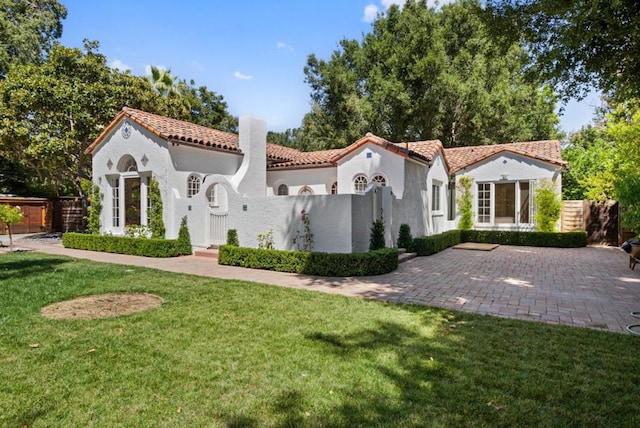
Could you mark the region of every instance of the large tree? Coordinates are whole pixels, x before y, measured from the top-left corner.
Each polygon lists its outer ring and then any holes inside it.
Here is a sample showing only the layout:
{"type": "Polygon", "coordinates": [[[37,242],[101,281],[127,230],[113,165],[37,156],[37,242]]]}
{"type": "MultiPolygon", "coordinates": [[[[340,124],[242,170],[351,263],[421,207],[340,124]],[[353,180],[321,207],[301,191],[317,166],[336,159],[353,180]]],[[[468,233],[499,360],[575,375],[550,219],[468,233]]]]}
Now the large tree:
{"type": "Polygon", "coordinates": [[[6,75],[11,64],[24,64],[41,62],[51,48],[54,41],[62,35],[62,20],[66,18],[67,9],[56,0],[0,0],[0,75],[6,75]]]}
{"type": "Polygon", "coordinates": [[[523,41],[531,60],[530,68],[536,79],[541,75],[561,90],[565,99],[584,96],[590,89],[595,87],[604,93],[623,99],[627,97],[640,97],[640,9],[640,2],[636,0],[486,0],[490,27],[497,38],[509,45],[515,41],[523,41]]]}
{"type": "Polygon", "coordinates": [[[557,138],[558,117],[554,112],[556,99],[552,90],[535,83],[524,82],[522,71],[527,59],[523,49],[514,42],[505,54],[492,40],[481,18],[480,4],[474,0],[465,0],[442,7],[440,12],[428,7],[426,1],[408,1],[402,9],[394,5],[374,22],[372,30],[362,41],[342,40],[328,61],[310,55],[305,69],[306,79],[311,86],[313,107],[303,120],[302,129],[296,139],[298,147],[315,149],[346,146],[369,131],[393,141],[404,141],[439,138],[446,146],[472,145],[510,141],[557,138]]]}
{"type": "Polygon", "coordinates": [[[158,94],[147,81],[139,77],[119,72],[108,67],[104,55],[99,54],[97,42],[87,42],[84,50],[55,45],[45,62],[38,64],[15,65],[10,68],[5,80],[0,82],[0,157],[4,157],[25,166],[40,183],[50,185],[59,193],[70,193],[82,194],[80,183],[81,178],[90,178],[90,158],[83,152],[125,105],[180,119],[187,119],[183,106],[179,101],[166,98],[158,94]]]}

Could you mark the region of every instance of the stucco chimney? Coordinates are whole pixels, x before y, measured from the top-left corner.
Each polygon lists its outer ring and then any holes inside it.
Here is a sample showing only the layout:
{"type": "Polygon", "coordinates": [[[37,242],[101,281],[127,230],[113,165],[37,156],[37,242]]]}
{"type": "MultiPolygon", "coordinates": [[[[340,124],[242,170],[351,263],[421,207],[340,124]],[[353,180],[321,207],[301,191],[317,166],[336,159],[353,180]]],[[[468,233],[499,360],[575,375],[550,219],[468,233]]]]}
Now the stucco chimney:
{"type": "Polygon", "coordinates": [[[248,196],[266,196],[266,123],[262,118],[249,114],[239,118],[239,143],[240,149],[243,153],[243,160],[241,166],[233,177],[231,183],[240,194],[248,196]]]}

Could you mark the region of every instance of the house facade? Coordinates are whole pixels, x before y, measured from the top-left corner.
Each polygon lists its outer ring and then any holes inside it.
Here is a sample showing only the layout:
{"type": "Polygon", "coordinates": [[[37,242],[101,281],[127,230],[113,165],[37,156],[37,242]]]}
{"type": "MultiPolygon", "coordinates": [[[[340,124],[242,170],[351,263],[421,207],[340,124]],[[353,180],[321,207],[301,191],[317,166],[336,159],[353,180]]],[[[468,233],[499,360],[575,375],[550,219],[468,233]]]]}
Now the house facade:
{"type": "Polygon", "coordinates": [[[266,142],[266,123],[259,118],[250,115],[240,118],[239,134],[227,133],[125,107],[86,151],[92,155],[93,180],[102,194],[101,231],[120,236],[130,225],[148,225],[149,187],[152,178],[158,181],[163,203],[163,215],[167,238],[176,238],[182,217],[186,215],[193,245],[199,247],[224,244],[228,229],[237,229],[241,245],[258,247],[258,235],[271,231],[276,249],[296,249],[295,239],[303,230],[301,211],[309,215],[315,251],[338,252],[367,251],[371,224],[376,219],[384,219],[387,245],[393,247],[401,223],[409,224],[414,236],[429,235],[456,228],[458,217],[456,207],[456,184],[462,175],[472,176],[477,227],[531,229],[533,211],[532,196],[535,185],[541,179],[555,180],[560,191],[560,169],[564,166],[558,141],[520,143],[445,150],[439,140],[402,143],[392,143],[370,133],[344,149],[304,152],[266,142]]]}

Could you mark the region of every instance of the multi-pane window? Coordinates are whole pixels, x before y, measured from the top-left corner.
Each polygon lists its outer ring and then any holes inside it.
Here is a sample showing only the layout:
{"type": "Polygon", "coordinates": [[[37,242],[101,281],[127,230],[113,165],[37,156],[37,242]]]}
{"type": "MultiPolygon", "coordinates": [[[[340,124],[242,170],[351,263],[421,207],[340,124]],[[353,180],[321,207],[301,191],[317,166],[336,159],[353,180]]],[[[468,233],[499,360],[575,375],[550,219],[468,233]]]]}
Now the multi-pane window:
{"type": "Polygon", "coordinates": [[[118,178],[114,178],[112,182],[112,211],[113,227],[120,227],[120,191],[119,184],[120,182],[118,178]]]}
{"type": "Polygon", "coordinates": [[[477,188],[478,190],[478,196],[477,200],[478,204],[478,223],[491,223],[491,187],[490,183],[479,183],[477,188]]]}
{"type": "Polygon", "coordinates": [[[354,182],[354,192],[357,194],[364,194],[365,191],[368,183],[367,178],[363,175],[359,175],[355,177],[354,182]]]}
{"type": "Polygon", "coordinates": [[[313,191],[310,187],[306,186],[305,186],[299,191],[299,195],[313,195],[313,191]]]}
{"type": "Polygon", "coordinates": [[[330,193],[333,194],[337,194],[338,192],[338,184],[337,182],[333,182],[330,189],[330,193]]]}
{"type": "Polygon", "coordinates": [[[218,206],[217,189],[217,184],[214,184],[209,187],[207,194],[208,201],[210,206],[218,206]]]}
{"type": "Polygon", "coordinates": [[[200,177],[194,174],[193,174],[189,176],[187,186],[187,198],[191,198],[197,194],[200,190],[201,181],[200,177]]]}
{"type": "Polygon", "coordinates": [[[433,212],[440,211],[441,211],[441,195],[440,197],[441,189],[441,184],[439,183],[433,183],[432,186],[432,207],[431,207],[433,212]]]}
{"type": "Polygon", "coordinates": [[[383,187],[386,186],[386,181],[385,177],[379,174],[377,174],[372,178],[372,182],[375,182],[379,184],[379,186],[383,187]]]}
{"type": "Polygon", "coordinates": [[[277,195],[280,196],[285,196],[289,194],[289,190],[287,185],[285,184],[280,184],[278,187],[277,191],[277,195]]]}

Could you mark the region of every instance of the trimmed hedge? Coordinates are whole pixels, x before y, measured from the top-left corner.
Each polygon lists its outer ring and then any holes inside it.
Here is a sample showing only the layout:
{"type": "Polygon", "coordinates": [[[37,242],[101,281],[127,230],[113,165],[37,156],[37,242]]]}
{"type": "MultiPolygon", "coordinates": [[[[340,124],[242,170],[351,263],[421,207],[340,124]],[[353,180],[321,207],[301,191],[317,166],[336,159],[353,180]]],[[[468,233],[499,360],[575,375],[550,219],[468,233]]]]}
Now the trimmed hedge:
{"type": "Polygon", "coordinates": [[[553,232],[502,231],[494,230],[452,230],[443,233],[414,239],[414,251],[420,256],[432,255],[445,249],[463,242],[490,243],[494,244],[524,246],[570,248],[586,247],[588,235],[586,231],[566,232],[561,233],[553,232]]]}
{"type": "Polygon", "coordinates": [[[459,244],[461,241],[461,230],[451,230],[439,234],[428,236],[415,238],[413,242],[413,251],[419,256],[426,256],[434,254],[452,246],[459,244]]]}
{"type": "Polygon", "coordinates": [[[187,248],[183,243],[177,240],[137,238],[117,236],[84,234],[80,233],[65,233],[62,237],[62,243],[65,248],[69,248],[113,253],[153,257],[172,257],[191,254],[191,247],[187,248]]]}
{"type": "Polygon", "coordinates": [[[362,253],[331,253],[288,251],[268,249],[259,249],[224,245],[219,248],[218,259],[219,264],[245,267],[249,268],[271,270],[321,276],[366,276],[384,274],[397,269],[398,263],[398,249],[383,249],[362,253]]]}
{"type": "Polygon", "coordinates": [[[535,232],[513,231],[481,230],[467,230],[462,232],[462,242],[472,242],[524,246],[547,247],[572,248],[585,247],[587,244],[588,235],[586,231],[565,232],[560,233],[556,232],[535,232]]]}

